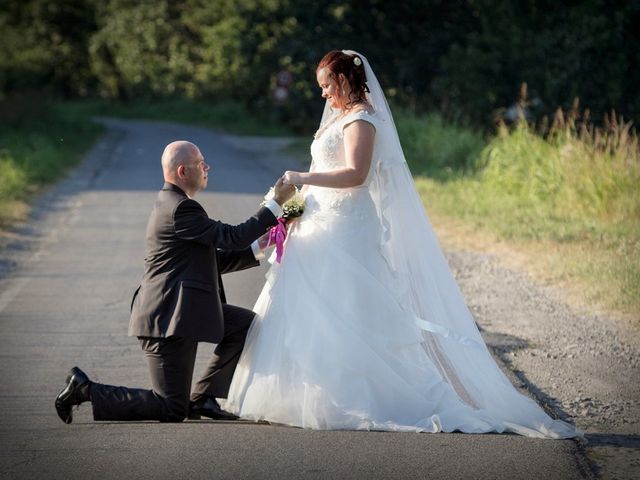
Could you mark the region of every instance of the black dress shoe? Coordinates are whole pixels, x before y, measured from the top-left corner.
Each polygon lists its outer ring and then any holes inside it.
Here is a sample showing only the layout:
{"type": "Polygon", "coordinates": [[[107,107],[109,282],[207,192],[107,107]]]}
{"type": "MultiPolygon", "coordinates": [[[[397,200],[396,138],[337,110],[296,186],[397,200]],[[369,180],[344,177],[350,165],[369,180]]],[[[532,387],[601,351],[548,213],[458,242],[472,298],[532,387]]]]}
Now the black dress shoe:
{"type": "Polygon", "coordinates": [[[63,422],[68,424],[72,422],[72,407],[86,401],[90,401],[89,391],[89,387],[91,383],[87,375],[77,367],[71,369],[66,381],[66,385],[56,398],[55,405],[57,413],[63,422]]]}
{"type": "Polygon", "coordinates": [[[190,403],[189,419],[199,419],[203,416],[216,420],[235,420],[239,417],[222,409],[219,405],[215,398],[209,397],[204,401],[192,402],[190,403]]]}

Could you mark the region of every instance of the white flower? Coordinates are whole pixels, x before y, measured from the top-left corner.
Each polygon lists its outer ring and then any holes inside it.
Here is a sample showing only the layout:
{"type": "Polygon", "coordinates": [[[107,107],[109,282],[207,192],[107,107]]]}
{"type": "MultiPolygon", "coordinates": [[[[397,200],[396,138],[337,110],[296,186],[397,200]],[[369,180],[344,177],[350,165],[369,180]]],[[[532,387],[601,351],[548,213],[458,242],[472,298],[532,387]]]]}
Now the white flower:
{"type": "Polygon", "coordinates": [[[287,201],[284,205],[285,207],[290,206],[297,208],[300,206],[304,207],[305,199],[300,190],[296,187],[296,192],[292,198],[287,201]]]}
{"type": "Polygon", "coordinates": [[[296,192],[292,198],[286,202],[283,206],[283,218],[290,219],[298,217],[302,215],[305,209],[305,201],[304,197],[300,191],[296,187],[296,192]]]}
{"type": "MultiPolygon", "coordinates": [[[[296,192],[293,197],[282,205],[283,213],[283,218],[287,219],[294,218],[301,216],[305,208],[305,199],[300,190],[296,186],[296,192]]],[[[265,196],[263,201],[261,202],[261,206],[264,207],[267,201],[275,198],[275,191],[272,186],[265,196]]]]}
{"type": "Polygon", "coordinates": [[[362,65],[362,62],[360,58],[356,56],[355,56],[353,61],[356,66],[358,66],[362,65]]]}

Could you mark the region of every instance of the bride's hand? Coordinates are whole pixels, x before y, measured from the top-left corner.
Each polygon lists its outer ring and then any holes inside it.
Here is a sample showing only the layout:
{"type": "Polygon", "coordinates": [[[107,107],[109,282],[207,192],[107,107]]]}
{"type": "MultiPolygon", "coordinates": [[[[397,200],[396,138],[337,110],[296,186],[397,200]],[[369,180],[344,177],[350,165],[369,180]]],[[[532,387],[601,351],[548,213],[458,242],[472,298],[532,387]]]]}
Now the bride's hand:
{"type": "Polygon", "coordinates": [[[301,184],[303,183],[301,174],[300,172],[292,171],[286,171],[283,176],[283,183],[289,185],[294,185],[301,184]]]}

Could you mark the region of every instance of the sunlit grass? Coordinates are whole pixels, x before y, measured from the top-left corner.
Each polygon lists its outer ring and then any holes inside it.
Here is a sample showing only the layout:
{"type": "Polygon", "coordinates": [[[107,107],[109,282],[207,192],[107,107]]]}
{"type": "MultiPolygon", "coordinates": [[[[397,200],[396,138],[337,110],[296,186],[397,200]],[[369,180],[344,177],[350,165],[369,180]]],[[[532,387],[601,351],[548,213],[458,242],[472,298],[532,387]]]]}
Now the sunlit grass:
{"type": "Polygon", "coordinates": [[[80,116],[63,115],[45,108],[37,117],[23,119],[15,124],[4,124],[0,126],[0,227],[6,226],[11,222],[20,219],[26,212],[24,201],[28,199],[42,187],[61,178],[71,166],[76,165],[101,132],[103,128],[80,116]]]}
{"type": "Polygon", "coordinates": [[[531,258],[533,264],[545,263],[548,276],[563,284],[589,305],[598,306],[637,316],[640,309],[640,162],[637,137],[629,125],[611,116],[605,129],[600,129],[558,114],[552,127],[542,134],[523,122],[511,129],[503,127],[482,151],[477,160],[476,171],[443,179],[418,175],[416,182],[428,210],[461,219],[479,229],[510,241],[539,258],[531,258]]]}

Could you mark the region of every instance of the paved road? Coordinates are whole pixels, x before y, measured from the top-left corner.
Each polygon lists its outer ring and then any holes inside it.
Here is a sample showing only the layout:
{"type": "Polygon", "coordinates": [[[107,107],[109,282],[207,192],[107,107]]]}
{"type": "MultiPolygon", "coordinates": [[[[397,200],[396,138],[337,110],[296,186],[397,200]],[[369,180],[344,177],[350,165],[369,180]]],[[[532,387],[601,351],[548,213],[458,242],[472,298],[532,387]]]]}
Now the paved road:
{"type": "MultiPolygon", "coordinates": [[[[85,162],[73,175],[42,198],[32,219],[0,256],[0,334],[3,343],[0,359],[3,387],[0,391],[0,478],[89,479],[93,478],[220,479],[261,478],[376,478],[571,479],[592,477],[582,462],[578,445],[572,441],[535,440],[511,435],[415,434],[368,432],[322,432],[241,422],[189,421],[181,424],[92,422],[89,406],[83,406],[75,413],[73,425],[62,425],[52,405],[69,368],[78,364],[94,379],[107,383],[149,388],[147,367],[136,340],[127,336],[129,300],[142,272],[143,242],[146,220],[162,181],[158,162],[164,144],[181,137],[198,143],[212,168],[209,189],[198,197],[211,215],[229,222],[241,221],[255,211],[263,193],[288,163],[274,149],[278,142],[254,142],[226,137],[209,130],[178,125],[140,122],[107,121],[108,131],[89,154],[85,162]]],[[[225,282],[230,302],[250,308],[259,292],[265,271],[265,267],[228,275],[225,282]]],[[[198,367],[212,350],[212,345],[201,344],[198,367]]]]}

